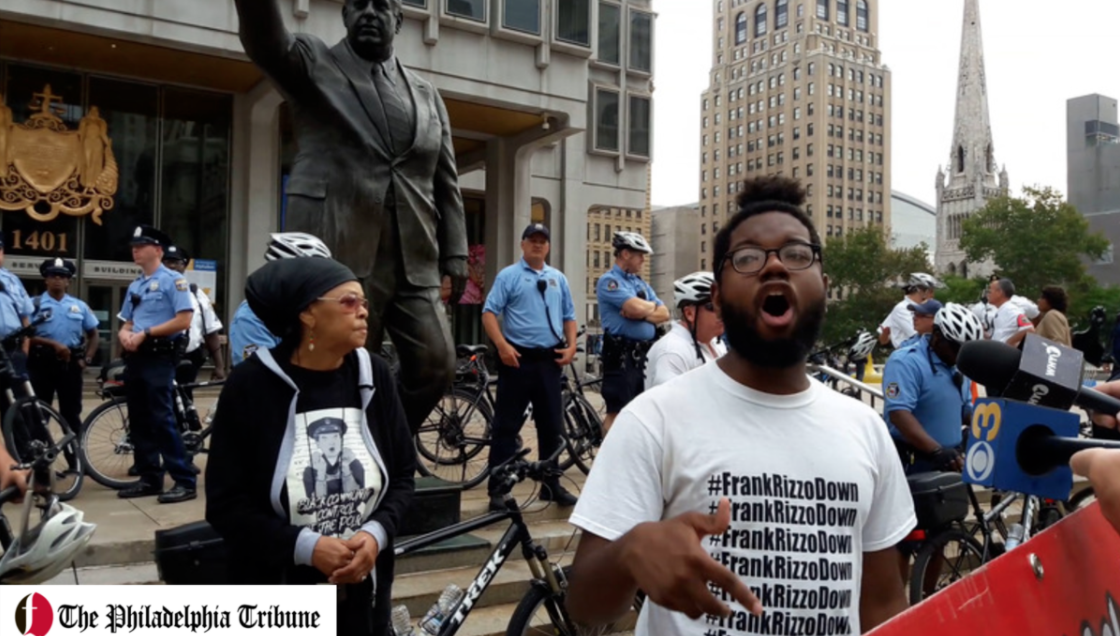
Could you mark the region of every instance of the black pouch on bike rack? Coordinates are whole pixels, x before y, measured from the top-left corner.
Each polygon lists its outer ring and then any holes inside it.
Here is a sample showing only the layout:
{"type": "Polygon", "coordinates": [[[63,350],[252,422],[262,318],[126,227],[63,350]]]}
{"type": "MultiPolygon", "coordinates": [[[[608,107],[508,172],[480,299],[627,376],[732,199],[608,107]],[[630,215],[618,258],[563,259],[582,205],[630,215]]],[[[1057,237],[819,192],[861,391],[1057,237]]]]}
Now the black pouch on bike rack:
{"type": "Polygon", "coordinates": [[[227,554],[223,538],[205,521],[199,521],[164,530],[156,530],[155,535],[155,559],[160,580],[168,584],[177,585],[221,585],[227,582],[226,570],[227,554]]]}
{"type": "Polygon", "coordinates": [[[970,509],[970,501],[968,495],[968,485],[963,482],[960,474],[955,472],[928,472],[911,475],[907,478],[915,507],[919,528],[924,530],[935,529],[966,518],[970,509]]]}

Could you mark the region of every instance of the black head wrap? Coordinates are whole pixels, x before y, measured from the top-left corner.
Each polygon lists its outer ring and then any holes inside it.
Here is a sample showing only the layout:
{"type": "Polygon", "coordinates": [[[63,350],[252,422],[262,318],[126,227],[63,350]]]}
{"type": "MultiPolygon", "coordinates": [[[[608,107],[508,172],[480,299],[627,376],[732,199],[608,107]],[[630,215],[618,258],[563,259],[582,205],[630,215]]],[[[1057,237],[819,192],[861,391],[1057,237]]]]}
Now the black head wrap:
{"type": "Polygon", "coordinates": [[[299,328],[299,315],[317,299],[333,288],[348,282],[358,280],[355,274],[344,265],[332,259],[320,258],[296,258],[276,260],[268,263],[249,276],[246,285],[246,297],[250,308],[273,334],[283,340],[296,333],[299,328]]]}

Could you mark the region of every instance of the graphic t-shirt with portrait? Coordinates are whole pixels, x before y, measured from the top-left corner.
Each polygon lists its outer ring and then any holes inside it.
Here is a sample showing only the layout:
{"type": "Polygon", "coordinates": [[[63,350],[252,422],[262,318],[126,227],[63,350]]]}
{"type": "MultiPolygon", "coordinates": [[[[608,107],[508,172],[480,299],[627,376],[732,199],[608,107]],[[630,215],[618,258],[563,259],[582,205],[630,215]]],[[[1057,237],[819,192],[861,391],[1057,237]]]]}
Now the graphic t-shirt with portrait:
{"type": "Polygon", "coordinates": [[[913,505],[901,463],[881,418],[872,409],[813,380],[807,391],[785,397],[757,392],[733,381],[717,364],[708,364],[643,393],[620,414],[603,445],[570,520],[573,525],[613,542],[641,523],[665,520],[690,511],[714,513],[721,497],[731,500],[731,526],[723,535],[703,537],[701,545],[712,557],[738,575],[762,601],[765,615],[755,618],[719,588],[712,590],[734,610],[728,618],[709,616],[695,620],[650,602],[645,605],[634,632],[639,636],[689,636],[755,634],[858,634],[863,553],[892,548],[917,525],[913,505]]]}
{"type": "Polygon", "coordinates": [[[295,418],[293,448],[285,479],[289,518],[293,525],[307,527],[322,535],[348,539],[358,531],[370,514],[384,483],[383,475],[374,457],[370,437],[363,427],[363,416],[357,384],[357,370],[349,363],[337,371],[321,372],[285,365],[284,371],[301,387],[295,418]]]}

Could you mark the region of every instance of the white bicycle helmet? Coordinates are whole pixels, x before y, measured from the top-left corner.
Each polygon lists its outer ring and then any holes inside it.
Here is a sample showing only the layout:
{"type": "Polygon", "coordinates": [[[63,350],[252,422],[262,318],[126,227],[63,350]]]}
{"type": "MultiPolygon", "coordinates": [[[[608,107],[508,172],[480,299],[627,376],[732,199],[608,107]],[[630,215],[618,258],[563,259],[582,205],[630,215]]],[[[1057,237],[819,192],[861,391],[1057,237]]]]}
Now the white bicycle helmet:
{"type": "Polygon", "coordinates": [[[313,257],[332,258],[332,253],[321,240],[310,234],[299,232],[272,233],[265,255],[266,261],[304,257],[313,257]]]}
{"type": "Polygon", "coordinates": [[[980,340],[984,338],[984,328],[979,318],[971,310],[964,306],[956,303],[947,303],[936,315],[934,319],[934,325],[948,340],[963,344],[969,341],[980,340]]]}
{"type": "Polygon", "coordinates": [[[653,251],[650,245],[642,235],[634,232],[627,232],[621,231],[615,233],[612,240],[612,245],[615,250],[627,249],[652,255],[653,251]]]}
{"type": "MultiPolygon", "coordinates": [[[[66,504],[58,503],[50,513],[34,527],[21,533],[0,559],[0,582],[7,584],[30,585],[43,583],[53,578],[70,565],[78,554],[89,542],[96,528],[95,524],[84,522],[82,512],[66,504]]],[[[33,496],[29,492],[25,497],[24,523],[27,523],[33,496]]]]}
{"type": "Polygon", "coordinates": [[[711,298],[711,288],[714,282],[714,276],[711,272],[701,271],[690,274],[675,281],[674,286],[674,298],[676,306],[680,307],[683,303],[696,304],[702,304],[708,302],[711,298]]]}
{"type": "Polygon", "coordinates": [[[918,287],[930,289],[938,288],[942,288],[945,286],[933,276],[927,273],[912,273],[907,284],[908,287],[918,287]]]}
{"type": "Polygon", "coordinates": [[[859,335],[854,343],[849,350],[849,360],[862,360],[868,358],[877,343],[876,337],[869,332],[863,331],[859,335]]]}

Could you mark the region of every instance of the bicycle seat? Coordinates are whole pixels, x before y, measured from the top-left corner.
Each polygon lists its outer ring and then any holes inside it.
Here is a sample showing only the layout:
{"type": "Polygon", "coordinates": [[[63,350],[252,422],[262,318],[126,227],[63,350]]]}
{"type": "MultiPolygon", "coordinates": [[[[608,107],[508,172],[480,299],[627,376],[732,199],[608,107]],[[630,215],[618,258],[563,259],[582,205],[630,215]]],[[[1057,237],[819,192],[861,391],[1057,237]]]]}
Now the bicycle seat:
{"type": "Polygon", "coordinates": [[[458,345],[456,348],[456,352],[459,357],[469,357],[475,355],[481,355],[486,353],[488,349],[488,345],[481,344],[479,345],[458,345]]]}
{"type": "Polygon", "coordinates": [[[102,383],[110,383],[123,384],[124,380],[125,362],[120,359],[115,359],[102,367],[99,378],[102,383]]]}

